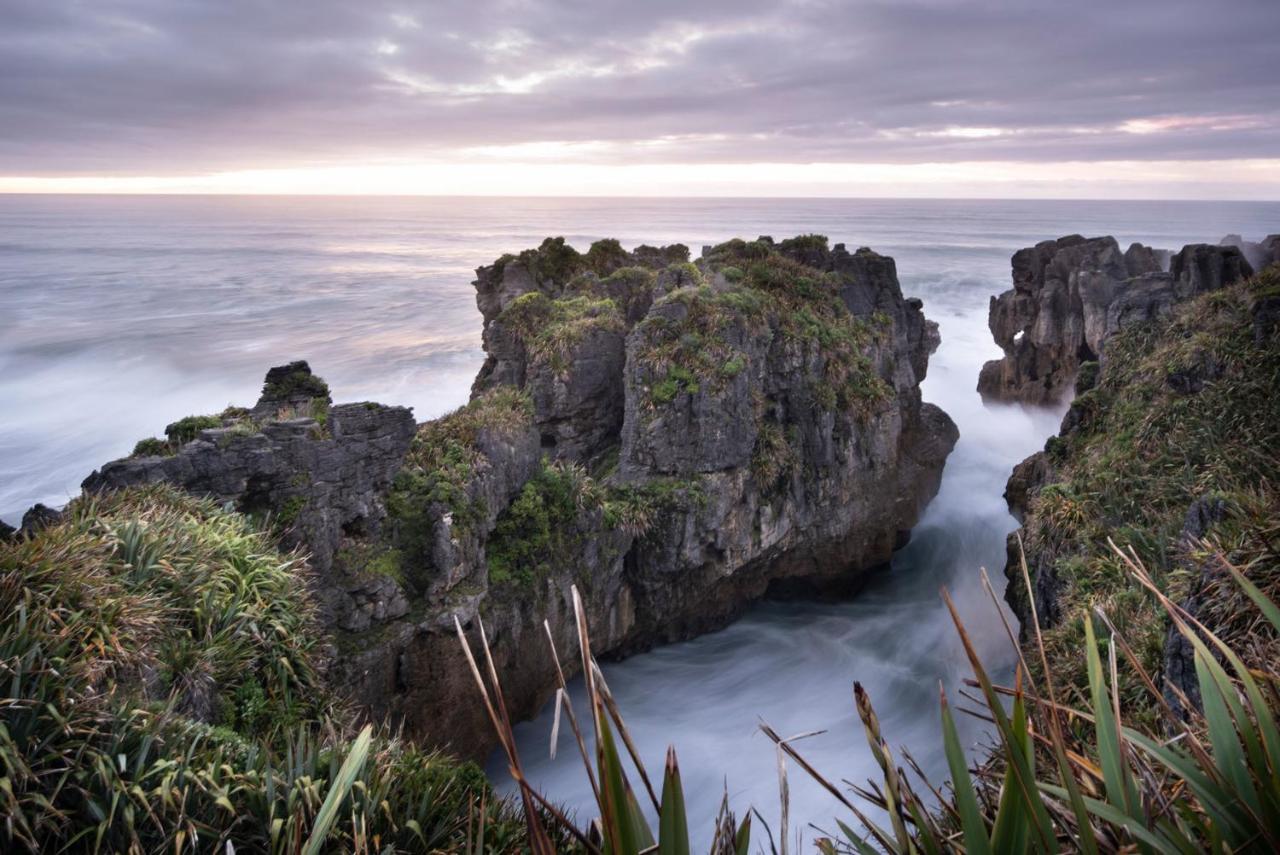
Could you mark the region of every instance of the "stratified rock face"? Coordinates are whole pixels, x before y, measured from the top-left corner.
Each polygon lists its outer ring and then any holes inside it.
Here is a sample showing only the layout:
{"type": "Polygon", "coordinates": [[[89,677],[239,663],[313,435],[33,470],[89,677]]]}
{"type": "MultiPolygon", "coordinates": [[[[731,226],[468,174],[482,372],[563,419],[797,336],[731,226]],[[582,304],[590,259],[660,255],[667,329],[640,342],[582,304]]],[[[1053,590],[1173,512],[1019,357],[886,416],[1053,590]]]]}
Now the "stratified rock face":
{"type": "MultiPolygon", "coordinates": [[[[84,490],[91,492],[159,482],[169,482],[196,494],[210,496],[275,525],[285,549],[300,545],[309,551],[325,616],[337,624],[350,623],[361,610],[388,612],[381,595],[396,597],[368,580],[341,579],[339,553],[346,539],[377,531],[385,517],[384,496],[401,465],[416,427],[409,409],[363,402],[329,407],[329,388],[302,362],[270,369],[261,401],[250,411],[230,411],[220,426],[201,429],[196,437],[163,455],[143,455],[110,462],[84,480],[84,490]]],[[[403,602],[389,611],[403,610],[403,602]]]]}
{"type": "Polygon", "coordinates": [[[989,326],[1005,357],[984,364],[977,387],[984,399],[1046,405],[1057,403],[1068,393],[1081,363],[1102,360],[1105,339],[1120,329],[1167,314],[1174,304],[1251,276],[1252,268],[1237,247],[1192,244],[1173,255],[1135,243],[1122,253],[1114,237],[1085,238],[1075,234],[1018,251],[1012,258],[1013,289],[991,299],[989,326]],[[1168,273],[1162,269],[1167,258],[1168,273]]]}
{"type": "Polygon", "coordinates": [[[423,742],[478,757],[494,738],[456,637],[456,624],[474,634],[482,617],[511,716],[533,715],[557,684],[550,640],[570,673],[578,662],[571,590],[580,589],[597,654],[619,655],[721,626],[765,593],[850,592],[868,569],[886,563],[934,492],[958,431],[943,411],[921,402],[919,385],[940,337],[917,300],[903,299],[891,258],[805,236],[776,244],[768,238],[707,248],[695,264],[684,246],[625,250],[615,241],[599,241],[582,255],[558,238],[479,270],[476,284],[488,356],[466,407],[416,427],[408,410],[374,404],[331,405],[328,387],[302,362],[271,369],[256,407],[178,421],[160,438],[141,442],[134,457],[108,464],[84,482],[91,491],[164,480],[232,504],[276,527],[284,547],[303,546],[311,556],[323,616],[334,637],[328,675],[375,718],[390,717],[423,742]]]}
{"type": "Polygon", "coordinates": [[[958,437],[949,417],[921,401],[918,387],[939,337],[916,301],[903,299],[892,259],[808,237],[776,243],[767,238],[710,248],[692,265],[684,247],[625,251],[609,240],[580,255],[557,239],[479,270],[476,284],[489,356],[466,408],[422,428],[390,498],[389,534],[410,601],[410,617],[339,637],[335,674],[376,713],[390,713],[418,737],[469,755],[485,750],[493,740],[454,634],[454,618],[471,629],[482,615],[508,706],[516,719],[534,714],[556,684],[547,633],[570,671],[577,661],[570,589],[581,590],[597,654],[619,655],[721,626],[766,592],[849,591],[858,585],[862,571],[886,562],[938,485],[942,464],[958,437]]]}
{"type": "Polygon", "coordinates": [[[622,426],[624,402],[622,381],[626,332],[646,315],[654,301],[671,283],[658,281],[657,271],[688,261],[688,248],[682,245],[661,248],[643,247],[628,253],[614,240],[600,240],[582,255],[559,238],[548,238],[538,249],[503,258],[477,270],[477,303],[484,318],[484,344],[488,357],[473,386],[473,396],[505,384],[529,390],[542,446],[557,460],[591,460],[607,449],[622,426]]]}

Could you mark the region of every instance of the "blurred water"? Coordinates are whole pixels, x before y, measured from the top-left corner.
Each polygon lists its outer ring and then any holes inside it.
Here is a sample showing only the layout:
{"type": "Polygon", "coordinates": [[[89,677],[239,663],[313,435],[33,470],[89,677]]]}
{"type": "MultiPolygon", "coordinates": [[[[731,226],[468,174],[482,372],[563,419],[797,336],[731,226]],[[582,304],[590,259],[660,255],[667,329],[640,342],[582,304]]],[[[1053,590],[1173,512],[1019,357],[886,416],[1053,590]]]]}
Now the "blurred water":
{"type": "MultiPolygon", "coordinates": [[[[342,400],[370,399],[413,406],[422,420],[462,404],[483,357],[470,271],[498,256],[561,233],[582,250],[594,239],[613,235],[625,244],[684,242],[694,249],[731,237],[816,232],[895,256],[905,293],[925,299],[927,315],[940,323],[944,343],[931,362],[924,397],[943,406],[960,426],[961,440],[947,465],[941,492],[892,566],[852,603],[765,603],[723,631],[604,667],[649,768],[657,774],[668,741],[679,750],[693,827],[705,830],[726,785],[735,809],[757,806],[776,828],[777,782],[773,748],[756,730],[762,719],[784,734],[827,730],[799,745],[832,780],[864,781],[873,771],[852,706],[852,681],[868,686],[890,741],[909,746],[926,769],[944,778],[937,742],[937,682],[954,696],[967,669],[937,592],[949,587],[990,663],[1007,669],[1011,655],[997,612],[981,587],[979,568],[987,566],[999,591],[1005,534],[1014,527],[1000,495],[1009,469],[1055,430],[1058,414],[982,406],[974,390],[980,363],[998,354],[985,327],[988,298],[1009,286],[1009,255],[1022,245],[1076,231],[1171,248],[1236,232],[1254,238],[1280,230],[1280,203],[1058,202],[871,200],[702,200],[140,197],[0,197],[0,517],[12,521],[33,501],[62,504],[89,471],[180,416],[253,401],[267,366],[306,357],[342,400]]],[[[547,759],[550,713],[517,728],[527,772],[554,797],[577,809],[590,804],[586,782],[564,733],[558,761],[547,759]]],[[[813,838],[807,822],[829,829],[838,805],[792,769],[792,827],[813,838]]],[[[981,733],[967,721],[965,737],[975,742],[981,733]]],[[[496,758],[490,769],[498,781],[506,774],[496,758]]]]}

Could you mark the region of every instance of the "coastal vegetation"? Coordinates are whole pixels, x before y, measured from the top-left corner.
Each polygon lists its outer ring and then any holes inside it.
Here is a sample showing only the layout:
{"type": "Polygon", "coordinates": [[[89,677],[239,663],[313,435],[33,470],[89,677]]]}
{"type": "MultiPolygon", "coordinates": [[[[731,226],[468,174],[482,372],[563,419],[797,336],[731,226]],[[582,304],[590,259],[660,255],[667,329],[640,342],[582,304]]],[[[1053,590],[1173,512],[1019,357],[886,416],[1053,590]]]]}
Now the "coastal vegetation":
{"type": "Polygon", "coordinates": [[[7,851],[248,852],[510,851],[524,835],[523,823],[512,807],[492,794],[479,768],[413,747],[386,729],[358,728],[354,716],[327,688],[317,666],[323,636],[314,623],[301,555],[278,553],[272,539],[242,516],[169,487],[153,486],[74,501],[59,522],[0,547],[0,685],[0,805],[0,847],[7,851]]]}
{"type": "MultiPolygon", "coordinates": [[[[1159,603],[1138,586],[1108,539],[1121,544],[1145,566],[1163,593],[1180,603],[1201,586],[1202,569],[1209,555],[1199,541],[1206,531],[1182,535],[1189,509],[1199,499],[1216,508],[1209,529],[1240,565],[1266,571],[1277,547],[1274,521],[1280,517],[1280,351],[1273,332],[1262,336],[1254,322],[1261,304],[1280,290],[1280,268],[1273,266],[1244,283],[1212,292],[1178,307],[1169,317],[1126,329],[1108,340],[1104,370],[1088,366],[1079,378],[1080,391],[1064,421],[1064,431],[1047,444],[1050,477],[1026,509],[1023,538],[1031,564],[1056,581],[1051,608],[1064,616],[1044,633],[1049,673],[1081,697],[1087,687],[1087,670],[1078,652],[1085,639],[1084,615],[1092,605],[1105,608],[1148,672],[1160,670],[1167,624],[1159,603]]],[[[1137,672],[1123,670],[1118,691],[1129,714],[1153,727],[1159,711],[1137,672]]],[[[1213,624],[1230,641],[1247,626],[1231,616],[1235,597],[1204,607],[1217,613],[1213,624]]],[[[1245,658],[1273,655],[1278,649],[1267,643],[1245,658]]]]}
{"type": "MultiPolygon", "coordinates": [[[[582,255],[560,241],[501,262],[567,278],[512,296],[492,315],[525,349],[513,377],[546,369],[567,385],[580,349],[597,330],[613,338],[615,383],[576,410],[557,412],[566,387],[495,382],[454,413],[415,427],[409,413],[371,404],[333,407],[333,436],[324,436],[329,390],[302,362],[272,370],[257,408],[181,420],[139,453],[180,459],[118,461],[122,477],[0,543],[0,608],[15,617],[0,627],[0,800],[6,850],[361,852],[486,851],[688,852],[692,838],[712,838],[714,853],[787,849],[787,763],[814,777],[846,812],[816,844],[822,852],[1274,851],[1280,844],[1280,573],[1279,512],[1280,268],[1218,288],[1108,335],[1102,358],[1079,366],[1075,401],[1022,493],[1024,526],[1007,569],[1024,642],[1012,686],[997,685],[955,618],[973,673],[971,711],[992,724],[992,752],[972,758],[955,728],[956,700],[940,692],[939,726],[951,783],[929,782],[881,729],[872,698],[855,686],[855,710],[883,780],[848,785],[765,726],[780,755],[781,828],[724,800],[710,831],[690,827],[675,751],[657,776],[645,770],[593,654],[658,637],[615,629],[608,600],[648,569],[642,564],[741,531],[732,548],[763,562],[756,516],[727,517],[745,507],[792,513],[783,499],[825,477],[852,502],[876,484],[902,491],[918,477],[865,483],[813,455],[811,446],[894,421],[868,418],[894,403],[919,419],[917,368],[930,346],[920,306],[906,306],[891,275],[870,283],[839,270],[883,257],[849,253],[809,234],[786,241],[733,241],[711,249],[696,266],[663,257],[652,271],[606,240],[582,255]],[[424,749],[367,720],[333,684],[333,670],[351,664],[396,685],[450,659],[461,667],[427,681],[432,711],[472,704],[454,722],[488,721],[517,781],[517,800],[497,797],[475,765],[424,749]],[[580,751],[600,821],[571,816],[524,780],[510,725],[549,690],[580,751]],[[201,474],[223,467],[231,491],[219,502],[147,480],[199,457],[201,474]],[[574,417],[600,431],[567,455],[551,430],[574,417]],[[587,684],[588,717],[579,720],[567,701],[565,677],[580,669],[587,684]],[[628,434],[618,426],[630,410],[678,427],[628,434]],[[559,595],[568,598],[560,626],[526,614],[559,595]],[[265,427],[283,439],[238,445],[233,431],[265,427]],[[390,651],[395,637],[449,644],[390,651]],[[211,428],[230,440],[181,447],[211,428]],[[290,413],[305,413],[319,425],[275,425],[290,413]],[[335,625],[319,617],[335,601],[347,609],[335,625]],[[330,544],[308,557],[280,544],[330,544]],[[545,636],[541,675],[529,678],[545,636]],[[268,446],[278,456],[254,470],[268,446]]],[[[686,578],[725,579],[737,568],[692,564],[662,568],[626,596],[646,596],[644,620],[724,620],[738,590],[674,587],[686,578]]],[[[795,540],[786,549],[821,550],[823,541],[795,540]]],[[[939,447],[955,433],[934,426],[939,447]]]]}

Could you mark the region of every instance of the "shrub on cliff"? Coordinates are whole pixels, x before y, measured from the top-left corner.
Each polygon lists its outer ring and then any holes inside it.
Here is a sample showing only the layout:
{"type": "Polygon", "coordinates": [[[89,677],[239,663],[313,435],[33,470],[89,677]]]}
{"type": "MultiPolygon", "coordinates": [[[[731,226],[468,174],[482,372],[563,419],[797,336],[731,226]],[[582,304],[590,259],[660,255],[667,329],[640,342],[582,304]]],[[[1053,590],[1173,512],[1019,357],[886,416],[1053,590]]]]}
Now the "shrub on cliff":
{"type": "Polygon", "coordinates": [[[0,827],[0,847],[8,851],[229,851],[228,842],[241,851],[415,851],[461,847],[480,825],[480,800],[488,798],[486,833],[502,849],[521,833],[502,802],[494,802],[478,770],[408,746],[384,733],[366,733],[354,742],[342,708],[329,696],[315,668],[318,641],[298,556],[284,556],[242,516],[169,488],[149,487],[73,502],[62,521],[18,541],[0,544],[0,639],[0,800],[6,820],[0,827]]]}

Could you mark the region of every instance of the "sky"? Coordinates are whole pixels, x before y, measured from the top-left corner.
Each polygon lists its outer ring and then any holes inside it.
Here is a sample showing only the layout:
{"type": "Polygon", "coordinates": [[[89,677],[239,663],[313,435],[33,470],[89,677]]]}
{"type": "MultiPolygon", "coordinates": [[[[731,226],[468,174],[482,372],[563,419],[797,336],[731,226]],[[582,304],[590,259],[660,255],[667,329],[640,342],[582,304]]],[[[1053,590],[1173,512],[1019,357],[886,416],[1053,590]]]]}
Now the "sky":
{"type": "Polygon", "coordinates": [[[773,195],[1279,199],[1280,190],[1280,0],[869,0],[555,1],[536,0],[0,0],[0,192],[472,193],[491,195],[773,195]]]}

